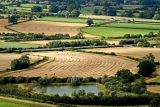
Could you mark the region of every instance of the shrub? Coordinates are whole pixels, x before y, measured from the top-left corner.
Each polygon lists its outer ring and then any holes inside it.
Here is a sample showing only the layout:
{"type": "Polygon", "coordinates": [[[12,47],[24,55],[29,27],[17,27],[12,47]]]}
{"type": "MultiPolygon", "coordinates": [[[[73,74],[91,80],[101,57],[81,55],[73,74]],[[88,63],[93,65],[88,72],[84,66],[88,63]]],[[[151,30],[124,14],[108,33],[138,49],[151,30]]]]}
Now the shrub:
{"type": "Polygon", "coordinates": [[[18,59],[16,59],[12,60],[10,65],[12,70],[23,69],[28,68],[30,65],[30,60],[28,56],[24,55],[22,56],[18,59]]]}
{"type": "Polygon", "coordinates": [[[154,71],[155,73],[156,67],[155,63],[151,60],[146,59],[142,59],[144,60],[141,60],[137,67],[139,68],[138,74],[139,74],[146,77],[150,76],[154,71]]]}

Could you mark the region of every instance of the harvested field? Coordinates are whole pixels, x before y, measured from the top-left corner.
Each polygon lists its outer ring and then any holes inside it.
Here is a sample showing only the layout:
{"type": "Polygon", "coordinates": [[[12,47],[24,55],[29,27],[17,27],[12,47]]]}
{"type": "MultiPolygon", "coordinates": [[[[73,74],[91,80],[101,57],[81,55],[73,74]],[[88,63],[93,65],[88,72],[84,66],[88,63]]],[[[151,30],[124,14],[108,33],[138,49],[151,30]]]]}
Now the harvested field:
{"type": "Polygon", "coordinates": [[[22,23],[16,25],[10,26],[10,28],[19,32],[28,33],[44,33],[48,35],[55,34],[60,34],[58,33],[65,34],[75,35],[80,32],[80,28],[86,26],[86,24],[78,23],[71,23],[59,22],[55,22],[39,21],[32,21],[28,22],[22,23]]]}
{"type": "MultiPolygon", "coordinates": [[[[17,58],[21,57],[21,54],[9,53],[0,53],[0,71],[7,69],[5,68],[10,68],[10,64],[12,60],[17,58]]],[[[29,55],[31,62],[33,62],[39,58],[39,56],[29,55]]]]}
{"type": "Polygon", "coordinates": [[[5,28],[6,25],[8,25],[8,20],[4,19],[0,19],[0,33],[4,33],[2,32],[9,33],[13,33],[13,31],[11,31],[5,28]]]}
{"type": "Polygon", "coordinates": [[[151,92],[160,93],[160,85],[148,85],[147,88],[147,90],[151,92]]]}
{"type": "Polygon", "coordinates": [[[85,49],[85,51],[101,52],[105,52],[107,53],[114,52],[118,55],[123,56],[129,56],[137,58],[141,58],[150,53],[153,53],[155,56],[157,61],[160,61],[160,48],[148,48],[134,47],[122,47],[118,48],[101,48],[89,49],[85,49]]]}
{"type": "Polygon", "coordinates": [[[118,70],[124,68],[129,69],[134,73],[136,73],[137,69],[136,67],[137,63],[133,61],[134,62],[130,61],[113,56],[109,56],[99,55],[85,53],[75,52],[71,52],[66,51],[62,52],[41,52],[29,53],[32,55],[41,55],[50,57],[50,61],[46,62],[48,63],[46,64],[32,68],[34,69],[23,70],[12,72],[6,73],[1,76],[27,76],[31,77],[36,76],[41,76],[43,77],[47,75],[49,77],[55,76],[62,77],[69,77],[73,76],[84,77],[88,77],[92,76],[95,77],[99,77],[105,75],[113,76],[117,71],[118,70]]]}

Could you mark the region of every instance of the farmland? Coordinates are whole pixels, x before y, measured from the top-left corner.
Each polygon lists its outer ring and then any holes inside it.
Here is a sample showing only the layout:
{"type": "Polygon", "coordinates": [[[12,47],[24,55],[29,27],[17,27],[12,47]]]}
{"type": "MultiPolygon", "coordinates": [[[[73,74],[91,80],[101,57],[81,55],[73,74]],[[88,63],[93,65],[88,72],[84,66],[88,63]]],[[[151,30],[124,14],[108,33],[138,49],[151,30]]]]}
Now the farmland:
{"type": "Polygon", "coordinates": [[[109,52],[107,53],[111,52],[115,52],[117,55],[124,56],[129,56],[137,58],[141,58],[150,53],[153,53],[155,56],[157,61],[159,61],[160,59],[160,52],[159,54],[160,50],[158,47],[158,49],[156,48],[147,48],[133,47],[121,47],[119,48],[99,48],[95,49],[97,48],[93,49],[85,49],[85,51],[89,51],[100,52],[109,52]]]}
{"type": "Polygon", "coordinates": [[[88,33],[94,35],[100,36],[111,37],[121,37],[125,35],[126,34],[140,34],[144,35],[149,33],[150,32],[158,33],[160,29],[158,28],[160,28],[159,24],[154,24],[138,23],[110,23],[112,24],[101,25],[103,26],[88,27],[82,28],[82,31],[86,33],[88,33]]]}
{"type": "Polygon", "coordinates": [[[0,47],[3,48],[35,48],[39,46],[40,45],[28,44],[21,43],[13,42],[8,42],[0,41],[0,47]]]}
{"type": "MultiPolygon", "coordinates": [[[[73,23],[86,23],[87,19],[88,18],[70,18],[56,17],[43,17],[41,18],[40,19],[40,20],[45,21],[59,22],[73,23]]],[[[95,24],[99,23],[103,23],[105,21],[101,19],[94,19],[95,24]]]]}
{"type": "Polygon", "coordinates": [[[109,107],[115,106],[124,107],[146,107],[156,105],[155,107],[159,107],[160,97],[160,34],[160,0],[0,0],[0,106],[13,107],[91,107],[102,107],[100,106],[109,107]],[[7,96],[13,97],[11,98],[5,96],[7,96]]]}
{"type": "Polygon", "coordinates": [[[53,105],[39,103],[30,101],[16,99],[14,98],[4,97],[0,97],[0,107],[5,107],[3,106],[8,107],[57,107],[53,105]]]}
{"type": "Polygon", "coordinates": [[[44,33],[48,35],[57,34],[61,33],[62,34],[66,34],[75,35],[80,32],[80,28],[86,26],[85,24],[79,23],[70,23],[60,22],[56,22],[40,21],[31,21],[33,22],[28,22],[22,23],[8,27],[19,32],[26,33],[44,33]]]}
{"type": "Polygon", "coordinates": [[[11,31],[5,28],[6,24],[7,26],[8,24],[7,20],[3,19],[0,19],[0,33],[7,32],[5,33],[10,32],[11,33],[12,32],[14,31],[11,31]]]}
{"type": "Polygon", "coordinates": [[[117,57],[111,56],[95,55],[82,53],[74,52],[40,52],[38,53],[31,53],[31,55],[41,55],[50,57],[50,62],[49,62],[41,67],[37,67],[37,69],[34,69],[25,71],[21,70],[22,71],[17,71],[4,75],[11,76],[21,76],[23,75],[32,77],[33,76],[40,76],[44,77],[47,73],[48,78],[49,77],[55,76],[60,77],[68,77],[72,76],[85,77],[93,76],[94,77],[99,77],[104,75],[108,75],[111,76],[115,74],[118,69],[126,68],[130,69],[133,73],[136,73],[136,65],[137,63],[133,61],[134,62],[126,60],[117,57]]]}
{"type": "MultiPolygon", "coordinates": [[[[1,61],[0,66],[0,71],[2,71],[8,68],[10,68],[10,64],[12,60],[19,58],[21,55],[22,54],[10,53],[12,54],[5,53],[1,53],[0,56],[1,61]]],[[[29,56],[31,60],[31,62],[33,62],[41,57],[37,56],[29,55],[29,56]]]]}

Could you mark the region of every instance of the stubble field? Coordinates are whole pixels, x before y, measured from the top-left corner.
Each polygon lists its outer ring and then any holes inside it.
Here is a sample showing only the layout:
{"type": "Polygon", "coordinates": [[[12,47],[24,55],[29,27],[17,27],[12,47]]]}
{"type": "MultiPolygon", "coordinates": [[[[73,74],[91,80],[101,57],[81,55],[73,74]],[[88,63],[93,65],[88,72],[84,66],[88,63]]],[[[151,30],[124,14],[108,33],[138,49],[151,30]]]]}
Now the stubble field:
{"type": "MultiPolygon", "coordinates": [[[[10,53],[0,53],[0,61],[1,59],[0,64],[0,71],[2,71],[8,68],[10,68],[10,64],[12,60],[16,59],[21,57],[22,54],[10,53]]],[[[31,63],[40,58],[40,56],[32,55],[28,55],[31,61],[31,63]]]]}
{"type": "Polygon", "coordinates": [[[31,22],[20,23],[16,25],[10,26],[10,28],[19,32],[26,33],[44,33],[48,35],[57,34],[66,34],[75,35],[79,33],[80,32],[80,28],[86,26],[86,24],[80,23],[71,23],[59,22],[55,22],[39,21],[29,21],[31,22]]]}
{"type": "Polygon", "coordinates": [[[41,76],[43,77],[47,75],[49,77],[55,76],[60,77],[71,77],[75,76],[80,77],[88,77],[92,76],[96,78],[105,75],[112,76],[118,71],[116,70],[125,69],[129,69],[134,73],[136,73],[137,69],[136,67],[137,63],[133,61],[134,62],[130,61],[113,56],[107,56],[91,54],[75,52],[70,52],[66,51],[62,52],[43,52],[29,53],[32,55],[39,55],[46,56],[50,57],[50,60],[44,64],[40,66],[34,67],[33,69],[14,71],[16,72],[10,72],[2,75],[9,76],[23,76],[32,77],[41,76]]]}

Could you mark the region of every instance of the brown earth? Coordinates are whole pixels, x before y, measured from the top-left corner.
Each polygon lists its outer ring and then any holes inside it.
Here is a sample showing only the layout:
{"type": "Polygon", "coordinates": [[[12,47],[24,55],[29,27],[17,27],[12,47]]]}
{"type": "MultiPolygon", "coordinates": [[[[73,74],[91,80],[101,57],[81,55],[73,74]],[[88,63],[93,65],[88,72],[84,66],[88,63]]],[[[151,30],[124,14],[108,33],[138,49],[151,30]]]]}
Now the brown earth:
{"type": "Polygon", "coordinates": [[[129,69],[134,73],[136,73],[137,69],[136,66],[137,64],[138,63],[127,60],[119,58],[120,57],[108,56],[98,55],[85,53],[75,52],[70,52],[64,51],[66,52],[41,52],[29,53],[32,55],[41,55],[50,57],[50,61],[43,65],[32,68],[34,69],[23,70],[12,72],[6,73],[0,76],[27,76],[31,77],[36,76],[41,76],[43,77],[47,75],[49,77],[55,76],[62,77],[69,77],[73,76],[84,77],[88,77],[92,76],[95,77],[99,77],[105,75],[112,76],[118,71],[116,70],[122,69],[124,68],[129,69]]]}

